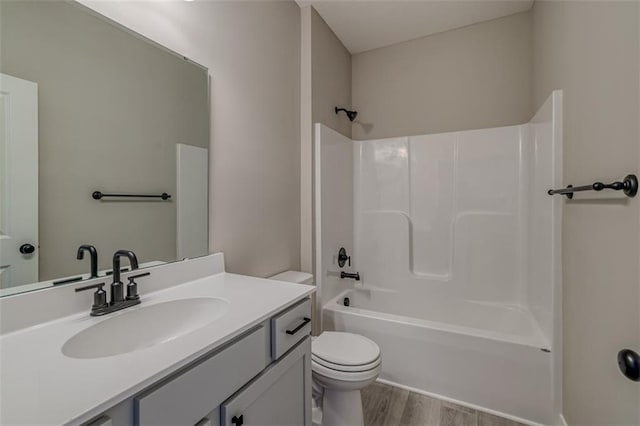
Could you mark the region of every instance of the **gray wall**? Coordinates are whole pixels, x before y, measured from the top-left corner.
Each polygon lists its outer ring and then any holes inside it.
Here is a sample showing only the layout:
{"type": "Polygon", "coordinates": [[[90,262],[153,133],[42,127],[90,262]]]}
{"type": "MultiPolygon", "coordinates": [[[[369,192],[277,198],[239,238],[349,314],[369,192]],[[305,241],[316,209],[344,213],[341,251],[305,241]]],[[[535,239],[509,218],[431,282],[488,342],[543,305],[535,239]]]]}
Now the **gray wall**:
{"type": "Polygon", "coordinates": [[[352,133],[351,123],[343,112],[337,115],[334,110],[334,106],[341,106],[350,109],[352,101],[352,56],[322,18],[312,6],[311,9],[312,89],[312,111],[313,123],[322,123],[344,135],[350,138],[352,133]]]}
{"type": "Polygon", "coordinates": [[[81,0],[85,4],[136,31],[208,67],[211,75],[212,128],[210,158],[210,250],[225,252],[227,271],[259,276],[266,276],[288,269],[300,269],[300,9],[293,1],[219,2],[112,2],[81,0]]]}
{"type": "Polygon", "coordinates": [[[175,143],[208,147],[208,76],[205,70],[98,18],[80,6],[62,2],[3,2],[1,21],[2,72],[38,83],[39,98],[39,192],[40,280],[88,272],[88,260],[79,261],[75,258],[77,247],[83,243],[94,244],[98,248],[101,268],[110,268],[112,252],[121,248],[133,249],[141,260],[174,260],[176,255],[176,210],[174,202],[98,202],[89,197],[96,188],[106,192],[175,193],[175,143]]]}
{"type": "Polygon", "coordinates": [[[353,125],[353,139],[371,139],[405,135],[423,134],[501,126],[527,122],[532,117],[531,98],[531,14],[526,12],[362,53],[353,56],[353,89],[352,93],[354,108],[359,111],[358,122],[353,125]]]}
{"type": "MultiPolygon", "coordinates": [[[[534,59],[533,86],[534,108],[540,105],[554,88],[564,89],[564,180],[566,184],[584,184],[596,180],[613,181],[638,170],[640,76],[639,59],[639,2],[558,2],[536,1],[533,8],[534,59]]],[[[626,346],[637,350],[640,333],[639,308],[638,240],[640,233],[638,221],[638,199],[627,200],[579,201],[565,203],[563,223],[564,411],[567,423],[578,425],[621,425],[640,424],[640,388],[619,373],[616,362],[616,352],[626,346]]]]}
{"type": "Polygon", "coordinates": [[[335,105],[350,109],[352,88],[351,84],[352,56],[322,18],[312,6],[301,8],[301,15],[303,48],[301,66],[302,75],[301,108],[301,212],[301,268],[306,271],[315,273],[314,266],[315,235],[313,230],[314,210],[313,194],[314,178],[313,156],[314,138],[314,123],[321,123],[351,138],[351,123],[344,113],[335,114],[335,105]]]}

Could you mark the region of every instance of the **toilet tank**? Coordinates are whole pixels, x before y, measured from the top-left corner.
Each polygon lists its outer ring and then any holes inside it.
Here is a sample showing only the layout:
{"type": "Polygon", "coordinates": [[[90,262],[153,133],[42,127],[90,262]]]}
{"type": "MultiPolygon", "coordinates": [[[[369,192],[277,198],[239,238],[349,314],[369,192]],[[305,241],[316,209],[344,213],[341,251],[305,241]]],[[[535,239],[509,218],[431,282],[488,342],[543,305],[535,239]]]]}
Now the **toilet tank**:
{"type": "Polygon", "coordinates": [[[308,273],[297,271],[285,271],[268,278],[271,279],[280,281],[291,282],[301,284],[308,284],[313,285],[313,275],[308,273]]]}

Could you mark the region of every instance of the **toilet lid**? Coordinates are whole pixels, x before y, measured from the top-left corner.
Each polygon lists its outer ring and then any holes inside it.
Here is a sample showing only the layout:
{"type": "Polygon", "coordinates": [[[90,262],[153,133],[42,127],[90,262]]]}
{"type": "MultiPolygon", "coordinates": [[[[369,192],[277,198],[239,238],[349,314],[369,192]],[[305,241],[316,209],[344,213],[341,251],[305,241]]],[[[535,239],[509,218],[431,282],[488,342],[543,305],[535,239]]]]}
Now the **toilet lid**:
{"type": "Polygon", "coordinates": [[[350,366],[361,366],[371,364],[378,360],[380,356],[380,350],[377,344],[368,338],[356,334],[341,332],[324,332],[312,341],[312,356],[318,360],[323,360],[333,365],[350,366]]]}

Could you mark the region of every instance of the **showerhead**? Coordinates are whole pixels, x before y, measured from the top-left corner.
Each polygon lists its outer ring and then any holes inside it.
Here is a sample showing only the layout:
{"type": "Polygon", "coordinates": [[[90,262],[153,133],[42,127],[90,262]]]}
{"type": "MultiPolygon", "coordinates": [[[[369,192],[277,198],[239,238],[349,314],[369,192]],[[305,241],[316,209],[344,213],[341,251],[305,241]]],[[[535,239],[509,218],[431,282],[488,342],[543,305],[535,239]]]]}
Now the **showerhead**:
{"type": "Polygon", "coordinates": [[[351,111],[344,108],[340,108],[336,106],[335,108],[335,112],[337,115],[340,111],[344,111],[346,114],[349,120],[353,122],[357,116],[358,112],[356,111],[351,111]]]}

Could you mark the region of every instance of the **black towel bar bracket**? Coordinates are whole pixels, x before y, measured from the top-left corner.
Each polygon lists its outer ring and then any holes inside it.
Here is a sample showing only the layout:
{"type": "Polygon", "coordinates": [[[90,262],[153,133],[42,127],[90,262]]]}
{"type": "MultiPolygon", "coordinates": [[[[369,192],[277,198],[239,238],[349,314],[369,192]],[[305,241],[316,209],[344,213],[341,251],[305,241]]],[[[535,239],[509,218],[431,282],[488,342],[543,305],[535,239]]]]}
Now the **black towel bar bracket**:
{"type": "Polygon", "coordinates": [[[160,198],[165,201],[171,199],[171,195],[167,193],[157,194],[159,195],[151,194],[106,194],[99,191],[92,192],[92,198],[96,200],[100,200],[106,197],[123,198],[160,198]]]}
{"type": "Polygon", "coordinates": [[[634,173],[626,176],[622,181],[617,181],[609,184],[605,184],[601,182],[596,182],[591,185],[577,186],[568,185],[567,188],[561,189],[551,189],[546,192],[550,195],[561,194],[566,196],[568,199],[572,199],[574,192],[587,191],[601,191],[605,189],[610,189],[618,191],[622,190],[627,197],[635,197],[638,191],[638,179],[634,173]]]}

